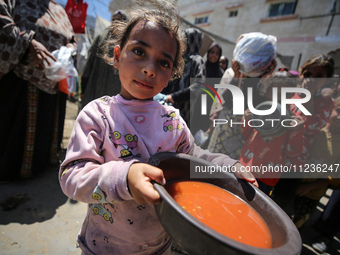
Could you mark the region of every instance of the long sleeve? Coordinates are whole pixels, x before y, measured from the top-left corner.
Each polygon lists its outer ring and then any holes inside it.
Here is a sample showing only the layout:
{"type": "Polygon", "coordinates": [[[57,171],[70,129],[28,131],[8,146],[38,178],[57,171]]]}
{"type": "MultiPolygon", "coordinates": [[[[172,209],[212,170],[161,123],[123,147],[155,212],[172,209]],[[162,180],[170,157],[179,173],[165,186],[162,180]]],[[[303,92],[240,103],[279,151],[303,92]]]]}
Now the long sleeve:
{"type": "Polygon", "coordinates": [[[73,35],[73,31],[72,26],[63,7],[55,1],[27,0],[0,0],[0,77],[12,70],[17,76],[31,83],[41,90],[50,94],[54,94],[58,92],[57,82],[48,79],[45,75],[45,69],[38,67],[34,64],[34,57],[29,50],[30,42],[34,39],[45,47],[47,51],[52,52],[72,41],[73,35]]]}
{"type": "MultiPolygon", "coordinates": [[[[304,129],[303,149],[301,153],[297,157],[293,157],[290,159],[291,163],[297,164],[297,165],[305,163],[308,156],[310,148],[314,141],[314,140],[321,130],[327,123],[334,105],[334,103],[331,97],[324,97],[320,95],[314,97],[314,105],[315,113],[309,116],[305,116],[295,105],[291,109],[294,114],[299,115],[305,120],[304,129]]],[[[295,94],[294,98],[299,98],[299,96],[295,94]]]]}
{"type": "Polygon", "coordinates": [[[158,219],[153,205],[144,204],[140,205],[135,202],[128,189],[127,182],[127,174],[132,163],[137,162],[147,163],[152,155],[162,151],[186,153],[190,150],[190,132],[176,109],[170,106],[162,105],[152,100],[125,100],[119,95],[112,97],[105,96],[94,100],[87,104],[78,115],[69,143],[65,159],[61,166],[59,173],[59,182],[64,193],[69,197],[82,202],[88,203],[88,211],[78,238],[79,244],[86,255],[91,253],[98,254],[162,254],[171,244],[169,238],[158,219]]]}
{"type": "Polygon", "coordinates": [[[19,17],[12,17],[13,11],[14,13],[15,0],[0,0],[0,50],[1,54],[0,59],[1,59],[0,72],[0,77],[7,73],[17,65],[20,61],[28,49],[31,41],[35,35],[34,31],[17,26],[14,19],[21,18],[19,17]]]}
{"type": "Polygon", "coordinates": [[[101,151],[103,144],[106,143],[105,138],[109,136],[107,124],[101,115],[96,116],[85,110],[80,113],[78,117],[73,131],[71,136],[66,158],[62,165],[60,173],[60,181],[63,192],[68,196],[74,199],[87,203],[95,203],[97,199],[93,197],[99,187],[107,196],[103,202],[114,202],[132,199],[130,193],[128,192],[126,178],[128,170],[132,162],[117,161],[111,160],[105,163],[105,151],[101,151]]]}
{"type": "Polygon", "coordinates": [[[153,205],[146,204],[140,205],[133,200],[127,187],[127,175],[130,165],[134,162],[148,162],[151,156],[159,152],[173,152],[190,154],[223,166],[234,165],[236,161],[223,154],[213,154],[196,146],[186,124],[180,116],[179,111],[173,107],[160,104],[152,100],[125,100],[119,95],[112,97],[106,96],[92,101],[85,106],[79,114],[72,132],[65,159],[61,166],[59,173],[59,179],[62,190],[69,197],[89,204],[85,220],[77,241],[85,253],[106,254],[162,254],[171,244],[169,238],[158,219],[153,205]],[[104,241],[104,235],[108,241],[104,241]]]}
{"type": "Polygon", "coordinates": [[[191,86],[195,86],[195,82],[200,82],[204,81],[205,77],[205,69],[204,62],[202,58],[202,57],[197,54],[193,54],[195,55],[190,56],[190,60],[187,64],[183,74],[180,80],[180,85],[179,86],[180,90],[175,92],[171,94],[172,97],[175,102],[181,102],[186,101],[190,99],[190,91],[194,88],[191,86]]]}
{"type": "Polygon", "coordinates": [[[146,163],[152,155],[160,150],[187,153],[190,148],[189,130],[177,111],[173,108],[165,108],[156,102],[143,103],[142,101],[131,102],[123,100],[119,95],[113,98],[105,97],[93,101],[86,105],[77,118],[72,132],[65,159],[61,166],[59,175],[61,186],[65,194],[73,199],[88,203],[97,202],[94,198],[98,186],[107,197],[106,202],[119,202],[132,199],[127,187],[127,175],[130,165],[137,161],[146,163]]]}

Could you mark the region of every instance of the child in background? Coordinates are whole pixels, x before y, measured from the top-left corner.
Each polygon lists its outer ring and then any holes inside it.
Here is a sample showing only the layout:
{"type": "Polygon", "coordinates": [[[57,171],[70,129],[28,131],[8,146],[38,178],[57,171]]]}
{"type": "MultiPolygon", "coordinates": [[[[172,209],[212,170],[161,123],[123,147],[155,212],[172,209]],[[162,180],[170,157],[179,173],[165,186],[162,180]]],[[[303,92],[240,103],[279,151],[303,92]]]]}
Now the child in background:
{"type": "MultiPolygon", "coordinates": [[[[288,118],[291,119],[295,119],[289,124],[293,127],[284,127],[283,135],[281,131],[276,134],[269,136],[255,128],[251,127],[247,124],[242,129],[242,134],[247,140],[241,151],[240,160],[241,164],[248,166],[267,166],[274,167],[284,165],[287,158],[291,157],[295,157],[301,153],[303,149],[303,136],[304,132],[303,121],[300,117],[293,115],[288,118]]],[[[281,95],[281,88],[286,87],[296,87],[296,79],[287,71],[283,70],[275,73],[270,77],[264,80],[259,89],[261,94],[263,94],[269,101],[273,101],[272,94],[273,88],[277,88],[278,94],[278,100],[280,103],[281,95]]],[[[271,195],[271,192],[281,176],[281,172],[268,172],[264,174],[260,172],[252,172],[257,179],[261,190],[268,195],[271,195]]],[[[245,112],[244,119],[246,124],[251,118],[251,113],[248,108],[245,112]]]]}
{"type": "Polygon", "coordinates": [[[223,71],[225,71],[228,67],[229,60],[228,59],[226,56],[222,55],[220,58],[219,63],[220,66],[223,71]]]}
{"type": "MultiPolygon", "coordinates": [[[[310,148],[308,157],[306,163],[311,166],[325,166],[334,168],[335,164],[339,164],[340,160],[340,96],[335,99],[335,105],[330,116],[329,121],[316,137],[310,148]]],[[[295,200],[294,203],[294,222],[298,228],[302,227],[305,222],[309,219],[311,214],[316,207],[319,201],[329,187],[335,189],[339,189],[340,185],[340,179],[332,178],[325,173],[319,173],[316,170],[313,176],[306,174],[305,178],[300,181],[297,187],[295,200]]]]}
{"type": "MultiPolygon", "coordinates": [[[[309,90],[311,94],[311,98],[308,102],[304,104],[305,108],[312,114],[306,117],[296,105],[292,105],[290,110],[294,113],[305,119],[305,149],[302,154],[290,163],[298,165],[305,163],[307,158],[309,149],[316,135],[320,132],[321,128],[325,126],[328,121],[329,117],[334,105],[332,96],[322,94],[322,89],[327,83],[333,75],[334,71],[334,60],[329,56],[322,54],[317,54],[305,62],[300,71],[300,78],[302,78],[301,87],[309,90]]],[[[297,99],[301,99],[302,95],[296,94],[291,98],[297,99]]]]}
{"type": "MultiPolygon", "coordinates": [[[[184,153],[203,158],[217,164],[226,166],[233,165],[238,169],[242,166],[236,161],[223,154],[212,154],[195,146],[191,134],[176,108],[158,103],[152,99],[167,85],[171,77],[179,76],[183,69],[183,56],[185,45],[179,25],[179,17],[175,11],[169,11],[159,5],[157,10],[138,7],[130,16],[131,20],[116,27],[118,37],[116,42],[108,42],[114,46],[114,58],[110,60],[114,67],[118,69],[122,87],[120,94],[112,97],[106,96],[91,102],[80,112],[71,136],[66,156],[59,173],[62,190],[69,197],[89,204],[86,218],[78,237],[79,246],[84,254],[170,254],[171,240],[158,220],[153,205],[161,200],[158,192],[153,188],[152,181],[166,184],[162,170],[146,163],[152,155],[163,151],[184,153]]],[[[256,185],[256,181],[251,173],[241,173],[237,175],[256,185]]]]}
{"type": "MultiPolygon", "coordinates": [[[[311,98],[308,102],[303,104],[306,109],[312,114],[310,115],[304,115],[296,105],[292,105],[290,110],[291,110],[293,114],[301,116],[305,122],[304,126],[305,130],[304,137],[304,151],[295,157],[290,157],[285,164],[292,165],[298,168],[301,165],[305,164],[309,153],[310,148],[315,138],[328,121],[329,117],[334,105],[333,98],[329,95],[322,94],[323,88],[334,74],[334,63],[333,59],[326,55],[322,54],[317,54],[306,61],[300,69],[301,87],[309,90],[311,94],[311,98]]],[[[294,200],[296,193],[297,186],[300,181],[299,179],[293,179],[288,176],[288,177],[280,179],[275,188],[272,198],[289,216],[293,217],[293,210],[294,200]]],[[[292,97],[296,99],[301,99],[304,95],[296,94],[292,97]]]]}

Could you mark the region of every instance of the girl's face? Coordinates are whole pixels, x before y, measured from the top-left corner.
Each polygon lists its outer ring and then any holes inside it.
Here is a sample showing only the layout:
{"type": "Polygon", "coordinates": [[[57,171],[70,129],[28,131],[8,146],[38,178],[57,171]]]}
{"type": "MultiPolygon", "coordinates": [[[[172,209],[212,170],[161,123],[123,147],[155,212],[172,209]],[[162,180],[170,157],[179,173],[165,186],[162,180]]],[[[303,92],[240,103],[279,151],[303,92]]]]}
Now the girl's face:
{"type": "Polygon", "coordinates": [[[303,78],[302,83],[302,88],[308,89],[311,93],[312,97],[314,95],[316,91],[326,84],[326,79],[322,79],[327,77],[327,69],[325,68],[320,67],[316,65],[312,65],[302,70],[304,71],[300,74],[300,78],[303,78]]]}
{"type": "Polygon", "coordinates": [[[132,30],[128,39],[125,45],[122,49],[118,46],[115,47],[114,65],[119,71],[119,75],[122,87],[120,95],[126,100],[137,99],[151,99],[166,87],[173,73],[173,67],[177,50],[177,44],[175,39],[159,25],[150,21],[139,21],[132,30]]]}
{"type": "Polygon", "coordinates": [[[219,59],[220,55],[220,51],[217,45],[213,47],[210,51],[208,55],[208,60],[212,63],[216,63],[219,59]]]}
{"type": "Polygon", "coordinates": [[[228,69],[227,68],[227,62],[226,58],[220,58],[219,63],[220,67],[224,70],[228,69]]]}

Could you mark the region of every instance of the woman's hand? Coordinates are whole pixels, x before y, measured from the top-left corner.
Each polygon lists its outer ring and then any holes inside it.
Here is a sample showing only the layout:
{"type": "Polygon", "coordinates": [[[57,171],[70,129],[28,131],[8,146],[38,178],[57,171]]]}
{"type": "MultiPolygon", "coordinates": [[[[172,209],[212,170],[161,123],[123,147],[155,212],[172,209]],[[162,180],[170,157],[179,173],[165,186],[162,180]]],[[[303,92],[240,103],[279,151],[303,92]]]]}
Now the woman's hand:
{"type": "Polygon", "coordinates": [[[168,94],[165,100],[167,103],[175,104],[175,103],[170,93],[169,96],[168,94]]]}
{"type": "Polygon", "coordinates": [[[139,204],[153,204],[160,203],[160,196],[158,192],[154,188],[152,182],[153,180],[160,184],[165,185],[166,182],[162,170],[158,168],[148,164],[144,163],[133,163],[130,167],[127,178],[128,182],[128,186],[131,194],[135,201],[139,204]]]}
{"type": "Polygon", "coordinates": [[[55,61],[56,61],[56,58],[48,51],[44,45],[34,39],[30,42],[29,50],[33,57],[34,63],[36,67],[44,68],[44,60],[50,67],[51,65],[49,58],[50,58],[55,61]]]}
{"type": "Polygon", "coordinates": [[[245,109],[244,116],[244,120],[248,123],[249,120],[251,119],[252,115],[251,111],[248,109],[246,111],[245,109]]]}
{"type": "Polygon", "coordinates": [[[271,76],[275,70],[277,66],[277,62],[274,58],[271,62],[270,66],[268,68],[264,73],[264,74],[261,75],[261,78],[267,78],[271,76]]]}
{"type": "Polygon", "coordinates": [[[232,62],[231,67],[234,72],[234,77],[235,79],[242,78],[243,76],[243,75],[240,71],[240,67],[238,63],[233,59],[232,62]]]}

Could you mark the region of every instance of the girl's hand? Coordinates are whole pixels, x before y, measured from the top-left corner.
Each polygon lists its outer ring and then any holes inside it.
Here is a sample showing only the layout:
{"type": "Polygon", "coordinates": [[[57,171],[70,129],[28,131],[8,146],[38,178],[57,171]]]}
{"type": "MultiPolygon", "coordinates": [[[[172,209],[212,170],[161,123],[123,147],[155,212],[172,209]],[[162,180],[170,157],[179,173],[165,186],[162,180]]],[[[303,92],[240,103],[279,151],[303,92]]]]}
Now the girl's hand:
{"type": "Polygon", "coordinates": [[[258,188],[259,186],[257,181],[253,174],[245,169],[241,168],[243,164],[237,163],[233,166],[236,167],[236,171],[235,174],[238,178],[243,179],[250,183],[256,187],[258,188]]]}
{"type": "Polygon", "coordinates": [[[160,184],[165,185],[166,182],[162,170],[158,168],[148,164],[144,163],[133,163],[130,167],[127,177],[128,185],[130,192],[135,201],[139,204],[153,204],[160,203],[160,196],[158,192],[153,188],[152,180],[153,180],[160,184]]]}
{"type": "Polygon", "coordinates": [[[48,51],[44,45],[34,39],[33,39],[30,44],[29,50],[33,57],[34,62],[36,67],[44,68],[44,62],[45,60],[50,67],[51,64],[49,58],[50,58],[55,61],[56,61],[56,58],[48,51]]]}

